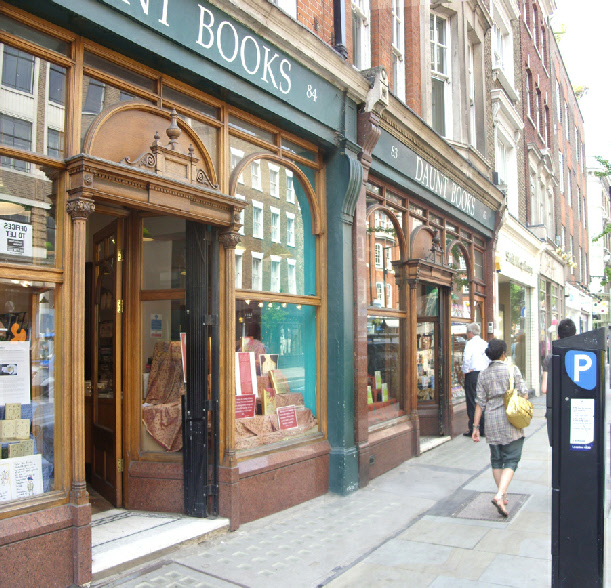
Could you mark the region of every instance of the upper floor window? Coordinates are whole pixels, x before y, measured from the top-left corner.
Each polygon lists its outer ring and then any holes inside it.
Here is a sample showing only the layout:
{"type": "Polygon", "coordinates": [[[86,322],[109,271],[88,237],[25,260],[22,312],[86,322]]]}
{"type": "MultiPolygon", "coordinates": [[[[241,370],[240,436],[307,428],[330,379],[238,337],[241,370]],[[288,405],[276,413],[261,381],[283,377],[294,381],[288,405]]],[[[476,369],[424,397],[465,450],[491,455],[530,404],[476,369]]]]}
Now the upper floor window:
{"type": "Polygon", "coordinates": [[[295,203],[295,196],[293,180],[293,172],[290,170],[286,170],[286,198],[287,202],[291,203],[295,203]]]}
{"type": "MultiPolygon", "coordinates": [[[[32,123],[18,118],[3,114],[0,118],[0,144],[31,151],[32,147],[32,123]]],[[[24,161],[2,156],[1,161],[2,167],[7,167],[21,171],[29,171],[31,165],[24,161]]]]}
{"type": "Polygon", "coordinates": [[[296,0],[270,0],[274,5],[281,9],[293,18],[296,19],[297,17],[297,4],[296,0]]]}
{"type": "Polygon", "coordinates": [[[565,189],[564,178],[564,163],[563,154],[560,150],[558,153],[559,161],[559,188],[561,193],[564,193],[565,189]]]}
{"type": "Polygon", "coordinates": [[[263,237],[263,203],[252,200],[253,212],[253,237],[260,239],[264,238],[263,237]]]}
{"type": "Polygon", "coordinates": [[[50,64],[49,71],[49,78],[48,95],[49,101],[62,106],[65,104],[65,94],[66,70],[62,67],[54,64],[50,64]]]}
{"type": "Polygon", "coordinates": [[[376,242],[375,247],[375,267],[378,268],[382,268],[383,266],[383,252],[382,245],[376,242]]]}
{"type": "Polygon", "coordinates": [[[270,195],[276,198],[279,198],[279,166],[270,163],[269,166],[270,195]]]}
{"type": "MultiPolygon", "coordinates": [[[[244,156],[244,151],[236,149],[232,147],[230,148],[231,158],[231,170],[235,169],[235,168],[240,162],[244,156]]],[[[244,184],[243,174],[240,174],[238,181],[239,184],[244,184]]]]}
{"type": "Polygon", "coordinates": [[[17,90],[30,94],[33,94],[34,78],[34,70],[35,60],[34,56],[24,52],[5,45],[4,49],[2,69],[2,85],[17,90]]]}
{"type": "Polygon", "coordinates": [[[293,247],[295,246],[295,214],[287,212],[287,245],[293,247]]]}
{"type": "Polygon", "coordinates": [[[431,13],[430,18],[430,44],[431,60],[432,82],[432,126],[435,131],[442,135],[446,135],[446,110],[448,110],[449,93],[446,87],[450,77],[450,69],[447,57],[447,50],[449,45],[447,20],[438,15],[431,13]]]}
{"type": "Polygon", "coordinates": [[[527,71],[526,76],[526,97],[527,115],[531,120],[533,119],[532,98],[533,91],[532,82],[532,75],[530,71],[527,71]]]}
{"type": "Polygon", "coordinates": [[[405,100],[405,77],[404,54],[404,37],[403,30],[404,0],[392,0],[393,37],[392,45],[393,51],[393,93],[402,100],[405,100]]]}
{"type": "Polygon", "coordinates": [[[469,138],[471,146],[476,144],[476,122],[475,75],[474,48],[470,42],[468,45],[468,59],[469,107],[469,138]]]}
{"type": "Polygon", "coordinates": [[[242,289],[243,262],[243,251],[235,249],[235,289],[242,289]]]}
{"type": "Polygon", "coordinates": [[[280,243],[280,211],[278,208],[270,207],[271,215],[271,241],[276,243],[280,243]]]}
{"type": "Polygon", "coordinates": [[[572,205],[572,199],[571,188],[572,180],[571,173],[571,169],[569,166],[568,170],[566,186],[567,196],[567,203],[570,208],[572,205]]]}
{"type": "Polygon", "coordinates": [[[558,81],[556,81],[556,105],[557,119],[560,124],[562,124],[562,111],[561,106],[562,102],[560,89],[560,85],[558,81]]]}
{"type": "Polygon", "coordinates": [[[58,158],[63,158],[64,148],[64,133],[55,129],[47,128],[47,155],[58,158]]]}
{"type": "Polygon", "coordinates": [[[256,190],[262,191],[261,176],[261,165],[259,160],[251,162],[251,187],[256,190]]]}
{"type": "Polygon", "coordinates": [[[370,23],[369,0],[352,0],[352,22],[353,44],[353,65],[357,70],[368,69],[371,65],[370,34],[370,23]]]}
{"type": "Polygon", "coordinates": [[[104,99],[105,89],[105,85],[104,83],[92,78],[84,78],[84,86],[88,80],[87,88],[83,87],[86,92],[86,96],[83,107],[83,114],[91,114],[96,115],[101,112],[104,99]]]}

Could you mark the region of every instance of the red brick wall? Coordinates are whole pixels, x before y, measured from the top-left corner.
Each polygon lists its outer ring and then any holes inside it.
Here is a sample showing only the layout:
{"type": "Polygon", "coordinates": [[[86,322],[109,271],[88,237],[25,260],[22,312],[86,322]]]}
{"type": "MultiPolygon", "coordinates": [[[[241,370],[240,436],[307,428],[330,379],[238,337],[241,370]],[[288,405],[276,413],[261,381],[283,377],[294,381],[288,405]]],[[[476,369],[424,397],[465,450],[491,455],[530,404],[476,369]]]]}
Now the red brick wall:
{"type": "Polygon", "coordinates": [[[371,16],[371,40],[372,58],[371,63],[372,67],[381,66],[385,68],[388,75],[389,89],[392,89],[394,82],[392,74],[392,4],[391,0],[372,0],[370,4],[371,16]]]}
{"type": "MultiPolygon", "coordinates": [[[[297,20],[324,41],[330,45],[334,45],[333,8],[333,0],[297,0],[297,20]]],[[[351,28],[351,21],[347,20],[346,25],[346,29],[351,28]]],[[[347,6],[350,7],[350,2],[347,0],[347,6]]],[[[346,15],[348,18],[348,10],[346,15]]]]}
{"type": "MultiPolygon", "coordinates": [[[[522,91],[524,98],[523,108],[524,132],[524,140],[526,148],[529,144],[533,144],[542,150],[547,148],[544,139],[536,129],[536,99],[537,89],[541,92],[540,108],[542,112],[548,106],[551,113],[553,94],[549,74],[544,62],[549,64],[549,55],[543,58],[535,44],[534,26],[532,22],[533,14],[532,7],[534,3],[537,7],[537,26],[540,34],[542,24],[541,19],[541,10],[539,4],[536,0],[527,0],[529,20],[529,27],[524,23],[523,12],[520,17],[521,35],[521,49],[522,57],[521,68],[523,73],[522,80],[522,91]],[[531,104],[532,120],[528,117],[527,92],[527,70],[531,73],[533,81],[532,86],[531,104]]],[[[529,163],[526,149],[525,157],[525,178],[527,221],[531,223],[531,203],[529,163]]],[[[549,43],[539,44],[539,47],[546,47],[549,52],[549,43]]]]}
{"type": "Polygon", "coordinates": [[[404,34],[405,40],[406,95],[405,99],[408,106],[417,114],[422,116],[421,85],[421,59],[420,30],[420,0],[405,0],[404,14],[405,26],[404,34]]]}

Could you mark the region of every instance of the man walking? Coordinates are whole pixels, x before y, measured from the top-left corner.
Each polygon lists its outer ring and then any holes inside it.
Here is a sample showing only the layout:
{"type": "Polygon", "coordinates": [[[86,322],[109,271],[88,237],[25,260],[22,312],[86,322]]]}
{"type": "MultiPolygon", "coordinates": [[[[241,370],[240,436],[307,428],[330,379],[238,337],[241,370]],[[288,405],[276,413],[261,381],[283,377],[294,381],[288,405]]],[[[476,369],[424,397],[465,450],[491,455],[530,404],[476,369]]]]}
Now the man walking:
{"type": "MultiPolygon", "coordinates": [[[[489,364],[489,360],[485,354],[488,343],[480,337],[481,330],[478,323],[472,323],[467,326],[467,341],[463,355],[463,364],[464,382],[468,419],[468,431],[462,435],[472,437],[476,400],[476,390],[479,372],[487,368],[489,364]]],[[[480,423],[480,436],[485,436],[483,414],[480,423]]]]}

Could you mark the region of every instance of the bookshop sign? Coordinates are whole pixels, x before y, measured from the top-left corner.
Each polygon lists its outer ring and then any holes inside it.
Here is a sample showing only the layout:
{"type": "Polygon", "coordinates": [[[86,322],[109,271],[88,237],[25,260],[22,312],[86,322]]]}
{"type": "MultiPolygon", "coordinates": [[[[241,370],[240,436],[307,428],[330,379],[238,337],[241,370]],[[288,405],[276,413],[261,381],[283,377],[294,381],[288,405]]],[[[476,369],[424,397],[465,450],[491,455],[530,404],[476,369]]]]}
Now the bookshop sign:
{"type": "Polygon", "coordinates": [[[495,218],[494,211],[457,183],[433,165],[425,160],[401,142],[383,130],[380,138],[374,150],[374,156],[378,158],[425,189],[428,194],[433,194],[441,201],[479,222],[488,229],[494,230],[495,218]]]}
{"type": "MultiPolygon", "coordinates": [[[[240,77],[288,103],[337,131],[341,129],[344,98],[342,92],[332,84],[320,77],[230,16],[204,0],[98,0],[103,4],[126,15],[137,22],[240,77]]],[[[83,3],[79,7],[79,12],[93,22],[100,22],[99,5],[83,3]]],[[[171,46],[161,42],[155,44],[156,50],[162,56],[175,61],[171,46]]],[[[115,32],[133,39],[139,35],[133,30],[115,27],[115,32]]],[[[210,76],[213,72],[207,71],[204,63],[198,66],[198,73],[210,76]]],[[[55,3],[70,8],[73,0],[55,0],[55,3]]]]}

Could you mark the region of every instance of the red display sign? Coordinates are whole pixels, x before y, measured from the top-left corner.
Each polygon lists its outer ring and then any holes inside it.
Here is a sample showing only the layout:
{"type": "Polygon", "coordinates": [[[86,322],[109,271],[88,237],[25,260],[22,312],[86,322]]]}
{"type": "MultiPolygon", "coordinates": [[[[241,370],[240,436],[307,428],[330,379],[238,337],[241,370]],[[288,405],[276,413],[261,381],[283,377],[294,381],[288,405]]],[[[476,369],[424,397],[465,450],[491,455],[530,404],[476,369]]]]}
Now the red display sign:
{"type": "Polygon", "coordinates": [[[236,419],[245,418],[250,418],[255,416],[256,400],[256,396],[253,394],[243,394],[235,397],[235,403],[236,419]]]}
{"type": "Polygon", "coordinates": [[[297,421],[295,405],[290,406],[277,408],[277,412],[279,425],[280,430],[285,430],[297,428],[298,424],[297,421]]]}

